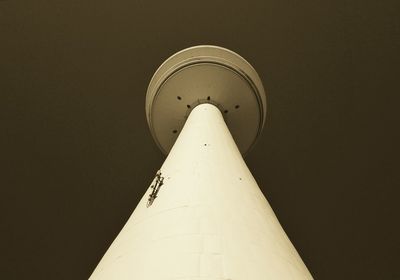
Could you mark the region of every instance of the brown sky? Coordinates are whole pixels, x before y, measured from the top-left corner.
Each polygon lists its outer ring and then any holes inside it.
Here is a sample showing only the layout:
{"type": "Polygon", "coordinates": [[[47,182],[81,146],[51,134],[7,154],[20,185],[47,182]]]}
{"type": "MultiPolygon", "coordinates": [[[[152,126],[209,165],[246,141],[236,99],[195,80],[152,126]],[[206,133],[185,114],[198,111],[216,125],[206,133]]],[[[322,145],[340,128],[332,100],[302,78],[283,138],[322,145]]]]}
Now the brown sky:
{"type": "Polygon", "coordinates": [[[145,119],[144,106],[146,88],[152,75],[161,62],[176,51],[196,44],[215,44],[234,50],[250,61],[261,76],[269,95],[269,122],[260,140],[246,161],[293,243],[316,279],[400,279],[399,264],[399,137],[399,58],[400,30],[398,1],[218,1],[214,0],[194,1],[43,1],[1,0],[0,5],[0,120],[1,127],[0,226],[1,248],[0,273],[2,279],[87,279],[110,244],[124,224],[164,159],[151,138],[145,119]]]}

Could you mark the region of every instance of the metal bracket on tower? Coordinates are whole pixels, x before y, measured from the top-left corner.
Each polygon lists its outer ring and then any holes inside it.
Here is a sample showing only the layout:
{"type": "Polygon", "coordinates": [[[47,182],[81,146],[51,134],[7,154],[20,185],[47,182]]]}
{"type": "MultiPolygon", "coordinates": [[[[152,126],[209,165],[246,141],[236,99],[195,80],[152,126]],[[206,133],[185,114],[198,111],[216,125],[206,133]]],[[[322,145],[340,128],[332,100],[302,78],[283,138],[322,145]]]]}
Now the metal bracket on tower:
{"type": "Polygon", "coordinates": [[[160,170],[159,170],[156,175],[154,181],[153,179],[154,184],[151,185],[152,191],[149,196],[147,203],[147,207],[150,207],[153,203],[156,198],[160,188],[163,184],[164,177],[161,176],[162,174],[160,170]]]}

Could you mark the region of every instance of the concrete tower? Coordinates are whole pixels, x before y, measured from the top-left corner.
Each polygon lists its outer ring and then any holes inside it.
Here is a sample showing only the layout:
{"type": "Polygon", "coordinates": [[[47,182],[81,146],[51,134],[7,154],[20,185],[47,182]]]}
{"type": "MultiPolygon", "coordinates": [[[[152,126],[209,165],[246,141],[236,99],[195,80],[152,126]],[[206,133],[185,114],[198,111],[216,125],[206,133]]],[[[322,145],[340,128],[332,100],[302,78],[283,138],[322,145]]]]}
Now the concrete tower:
{"type": "Polygon", "coordinates": [[[263,128],[266,114],[266,97],[260,78],[250,64],[236,53],[216,46],[196,46],[177,53],[165,61],[154,74],[147,91],[146,108],[147,120],[154,140],[167,158],[129,219],[89,279],[144,280],[176,280],[180,279],[219,280],[313,279],[280,225],[275,215],[242,158],[255,143],[263,128]]]}

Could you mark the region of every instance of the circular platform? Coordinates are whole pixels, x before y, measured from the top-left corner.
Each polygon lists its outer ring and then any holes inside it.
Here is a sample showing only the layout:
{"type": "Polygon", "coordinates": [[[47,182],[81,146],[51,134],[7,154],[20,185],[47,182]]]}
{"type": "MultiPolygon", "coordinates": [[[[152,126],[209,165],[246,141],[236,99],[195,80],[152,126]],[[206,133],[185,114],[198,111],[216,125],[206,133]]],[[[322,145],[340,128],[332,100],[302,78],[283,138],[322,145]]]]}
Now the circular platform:
{"type": "Polygon", "coordinates": [[[149,127],[155,141],[164,154],[168,154],[192,109],[197,105],[203,103],[211,103],[219,108],[236,143],[242,154],[246,154],[248,150],[252,147],[262,131],[266,116],[266,95],[260,78],[252,66],[243,58],[237,54],[227,49],[215,46],[202,45],[185,49],[171,56],[160,66],[151,79],[146,96],[146,114],[149,127]]]}

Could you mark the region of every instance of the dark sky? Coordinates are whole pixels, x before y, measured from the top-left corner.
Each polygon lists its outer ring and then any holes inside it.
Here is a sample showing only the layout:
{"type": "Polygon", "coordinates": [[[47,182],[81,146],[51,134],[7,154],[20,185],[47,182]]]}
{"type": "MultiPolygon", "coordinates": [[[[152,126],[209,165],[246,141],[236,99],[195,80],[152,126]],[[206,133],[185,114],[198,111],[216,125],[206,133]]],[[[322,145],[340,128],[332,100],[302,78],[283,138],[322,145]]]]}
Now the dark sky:
{"type": "Polygon", "coordinates": [[[261,77],[269,96],[269,121],[259,142],[247,157],[246,161],[288,235],[316,279],[400,279],[399,180],[399,68],[400,30],[398,1],[237,1],[110,1],[44,1],[0,0],[0,157],[2,166],[0,180],[0,273],[2,279],[87,279],[133,210],[164,160],[152,139],[146,123],[144,108],[146,88],[154,71],[168,56],[186,47],[199,44],[215,44],[234,50],[252,63],[261,77]]]}

